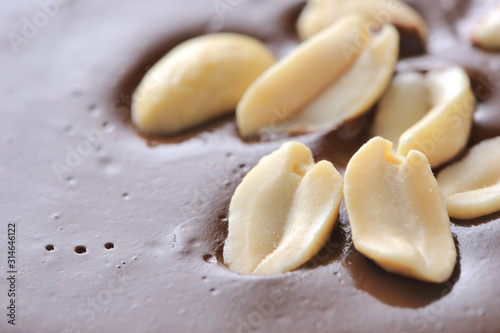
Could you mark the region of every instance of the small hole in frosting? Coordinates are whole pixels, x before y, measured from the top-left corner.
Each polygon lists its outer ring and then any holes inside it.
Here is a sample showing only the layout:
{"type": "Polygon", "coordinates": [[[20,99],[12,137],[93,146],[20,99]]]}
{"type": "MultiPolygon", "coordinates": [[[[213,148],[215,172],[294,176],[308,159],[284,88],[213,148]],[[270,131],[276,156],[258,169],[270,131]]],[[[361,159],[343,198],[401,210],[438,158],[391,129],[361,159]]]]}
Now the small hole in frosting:
{"type": "Polygon", "coordinates": [[[45,248],[48,252],[49,250],[49,252],[54,250],[54,246],[50,244],[51,245],[47,245],[45,248]]]}
{"type": "Polygon", "coordinates": [[[91,105],[90,105],[88,109],[90,114],[95,117],[99,115],[99,109],[97,105],[93,104],[91,105]]]}
{"type": "Polygon", "coordinates": [[[203,260],[208,263],[212,264],[217,262],[217,258],[215,256],[208,254],[206,254],[203,256],[203,260]]]}
{"type": "Polygon", "coordinates": [[[105,244],[104,247],[109,250],[113,249],[114,248],[114,244],[110,242],[109,242],[105,244]]]}
{"type": "Polygon", "coordinates": [[[108,133],[112,132],[114,130],[114,126],[113,123],[106,121],[104,121],[101,126],[103,132],[108,133]]]}
{"type": "Polygon", "coordinates": [[[87,252],[86,247],[84,246],[76,246],[75,248],[75,252],[78,254],[83,254],[87,252]]]}

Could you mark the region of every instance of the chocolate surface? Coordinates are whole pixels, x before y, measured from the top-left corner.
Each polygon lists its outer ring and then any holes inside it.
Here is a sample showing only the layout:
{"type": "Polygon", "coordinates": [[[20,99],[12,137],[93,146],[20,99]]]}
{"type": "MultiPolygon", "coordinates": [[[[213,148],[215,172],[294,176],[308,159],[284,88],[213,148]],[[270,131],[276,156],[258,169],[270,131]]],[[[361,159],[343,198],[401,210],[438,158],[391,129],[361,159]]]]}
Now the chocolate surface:
{"type": "MultiPolygon", "coordinates": [[[[4,224],[17,223],[17,326],[11,326],[2,312],[0,332],[367,332],[498,332],[500,328],[500,257],[500,213],[471,221],[452,221],[452,229],[459,255],[454,275],[444,284],[429,284],[385,272],[353,249],[345,206],[329,242],[313,260],[294,272],[272,277],[241,276],[228,270],[222,263],[221,251],[227,232],[227,210],[232,193],[248,170],[264,155],[278,148],[288,136],[246,143],[238,136],[234,116],[227,117],[167,141],[142,138],[129,122],[130,95],[146,71],[168,50],[187,38],[217,31],[241,32],[261,39],[279,56],[286,55],[297,43],[295,22],[304,0],[181,1],[87,0],[59,1],[44,24],[42,12],[51,12],[36,2],[11,2],[0,13],[0,24],[4,37],[0,42],[1,96],[0,202],[4,224]],[[16,47],[11,43],[12,33],[26,39],[16,47]],[[226,12],[216,11],[220,3],[226,4],[226,12]]],[[[429,69],[444,64],[461,64],[469,71],[478,101],[471,144],[500,134],[500,55],[472,47],[468,40],[468,30],[495,1],[477,0],[416,0],[411,2],[429,24],[430,36],[426,53],[404,57],[397,69],[429,69]]],[[[317,159],[329,159],[342,173],[350,157],[368,138],[369,116],[336,130],[293,137],[309,146],[317,159]]],[[[0,304],[6,306],[7,285],[2,277],[0,304]]],[[[2,251],[1,272],[7,272],[6,254],[2,251]]],[[[4,250],[8,239],[5,229],[0,237],[4,250]]]]}

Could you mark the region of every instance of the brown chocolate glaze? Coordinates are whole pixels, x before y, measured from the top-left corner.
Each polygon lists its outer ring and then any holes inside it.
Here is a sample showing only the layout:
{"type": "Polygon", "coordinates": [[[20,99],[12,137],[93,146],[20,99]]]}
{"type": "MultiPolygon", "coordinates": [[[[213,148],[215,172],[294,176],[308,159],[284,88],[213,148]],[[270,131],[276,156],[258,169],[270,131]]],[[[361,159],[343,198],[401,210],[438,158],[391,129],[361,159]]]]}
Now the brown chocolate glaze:
{"type": "MultiPolygon", "coordinates": [[[[187,38],[216,31],[242,32],[263,40],[280,57],[297,45],[294,23],[304,2],[300,0],[265,1],[259,0],[225,1],[231,10],[219,17],[212,1],[181,1],[87,0],[66,3],[15,55],[7,38],[0,43],[2,115],[0,160],[1,204],[4,224],[17,223],[18,267],[17,323],[14,330],[3,318],[0,322],[0,332],[315,332],[499,332],[500,290],[499,281],[500,213],[472,221],[451,221],[459,256],[453,277],[445,284],[429,284],[385,272],[353,249],[345,206],[327,245],[313,260],[294,272],[272,277],[240,276],[221,265],[221,251],[226,235],[228,206],[232,193],[248,170],[264,155],[278,148],[289,136],[250,142],[240,140],[232,115],[168,141],[146,140],[137,134],[128,120],[130,95],[148,68],[172,47],[187,38]],[[75,252],[77,245],[86,247],[83,255],[75,252]]],[[[466,31],[494,1],[418,0],[410,2],[430,24],[430,40],[427,53],[405,58],[398,65],[399,71],[414,67],[428,69],[442,64],[457,63],[469,69],[479,101],[471,143],[500,134],[500,55],[479,50],[468,43],[466,31]]],[[[369,116],[336,130],[293,137],[310,146],[317,159],[330,159],[342,173],[350,157],[368,138],[369,116]]],[[[21,34],[23,17],[30,19],[43,9],[36,3],[12,2],[0,14],[1,31],[21,34]]],[[[6,300],[6,283],[2,283],[2,299],[6,300]]],[[[0,269],[6,272],[6,260],[0,260],[0,269]]]]}

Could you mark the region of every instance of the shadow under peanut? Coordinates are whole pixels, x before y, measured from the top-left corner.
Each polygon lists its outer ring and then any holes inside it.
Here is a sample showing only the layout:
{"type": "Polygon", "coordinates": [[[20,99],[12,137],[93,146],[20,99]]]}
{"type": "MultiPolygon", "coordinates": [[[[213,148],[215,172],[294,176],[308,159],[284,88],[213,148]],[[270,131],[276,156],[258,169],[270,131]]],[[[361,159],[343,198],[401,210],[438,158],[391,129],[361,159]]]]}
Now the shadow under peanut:
{"type": "Polygon", "coordinates": [[[337,222],[335,227],[329,238],[325,244],[315,256],[299,268],[306,270],[310,270],[315,269],[322,266],[326,266],[333,262],[341,260],[344,256],[347,244],[349,237],[348,233],[344,230],[343,226],[338,222],[337,222]]]}
{"type": "Polygon", "coordinates": [[[451,222],[458,226],[468,228],[481,225],[487,223],[495,221],[500,221],[500,211],[494,213],[476,218],[467,220],[462,220],[454,218],[451,218],[451,222]]]}
{"type": "Polygon", "coordinates": [[[457,263],[452,275],[448,281],[440,284],[429,283],[387,272],[360,253],[351,245],[349,252],[344,262],[344,265],[355,283],[356,288],[369,294],[385,304],[395,307],[410,308],[415,309],[427,306],[439,300],[450,293],[458,280],[460,275],[460,258],[457,238],[454,237],[455,244],[457,249],[457,263]]]}

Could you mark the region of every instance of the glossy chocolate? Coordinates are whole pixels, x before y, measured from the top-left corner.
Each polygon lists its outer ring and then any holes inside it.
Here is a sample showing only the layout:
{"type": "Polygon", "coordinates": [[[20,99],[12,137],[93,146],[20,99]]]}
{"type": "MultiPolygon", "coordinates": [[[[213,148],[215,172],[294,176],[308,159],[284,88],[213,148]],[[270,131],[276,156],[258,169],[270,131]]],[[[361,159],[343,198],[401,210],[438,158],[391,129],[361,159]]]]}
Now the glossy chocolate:
{"type": "MultiPolygon", "coordinates": [[[[3,315],[0,331],[5,332],[389,332],[498,332],[500,328],[500,259],[500,213],[472,221],[451,221],[459,256],[453,278],[441,285],[429,284],[385,272],[353,249],[345,207],[328,244],[313,260],[296,271],[278,276],[264,277],[240,276],[226,269],[221,262],[221,251],[227,232],[227,210],[232,193],[247,171],[264,155],[278,148],[289,137],[278,137],[247,143],[238,137],[234,117],[226,117],[181,136],[164,140],[146,139],[137,134],[129,120],[130,95],[148,68],[172,47],[187,38],[216,31],[230,31],[248,34],[263,40],[280,57],[298,44],[294,26],[304,0],[181,1],[98,0],[56,2],[44,25],[42,13],[48,11],[36,2],[12,2],[0,14],[0,25],[5,36],[29,32],[28,22],[37,23],[26,43],[20,43],[16,54],[8,37],[0,42],[1,96],[0,202],[4,225],[16,222],[18,251],[17,320],[14,330],[3,315]]],[[[467,39],[471,26],[495,1],[471,0],[417,0],[410,2],[424,16],[431,30],[427,53],[404,57],[397,69],[424,69],[455,62],[468,68],[479,103],[471,143],[500,134],[500,55],[472,47],[467,39]]],[[[342,173],[350,157],[367,139],[369,115],[337,130],[293,137],[309,145],[317,159],[330,159],[342,173]]],[[[6,305],[6,283],[2,283],[2,304],[6,305]]],[[[1,272],[7,272],[5,255],[0,262],[1,272]]]]}

